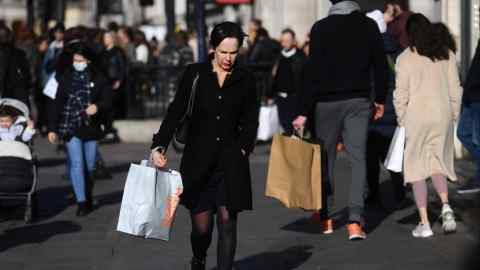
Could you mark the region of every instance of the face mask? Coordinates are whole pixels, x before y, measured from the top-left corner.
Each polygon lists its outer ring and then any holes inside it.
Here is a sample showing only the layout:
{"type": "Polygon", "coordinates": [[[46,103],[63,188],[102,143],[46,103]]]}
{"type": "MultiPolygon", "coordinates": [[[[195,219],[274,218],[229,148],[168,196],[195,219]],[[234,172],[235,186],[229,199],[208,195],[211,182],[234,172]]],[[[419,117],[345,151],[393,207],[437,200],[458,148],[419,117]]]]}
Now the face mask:
{"type": "Polygon", "coordinates": [[[83,72],[87,67],[87,63],[85,62],[74,62],[73,65],[74,69],[79,72],[83,72]]]}

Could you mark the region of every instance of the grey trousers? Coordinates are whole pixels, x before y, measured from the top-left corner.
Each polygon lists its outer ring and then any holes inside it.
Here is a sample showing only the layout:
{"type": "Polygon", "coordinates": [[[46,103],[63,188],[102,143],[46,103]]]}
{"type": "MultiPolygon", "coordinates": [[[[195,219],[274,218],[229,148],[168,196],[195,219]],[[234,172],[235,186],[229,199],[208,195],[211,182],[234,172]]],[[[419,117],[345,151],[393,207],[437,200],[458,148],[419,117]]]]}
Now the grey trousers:
{"type": "Polygon", "coordinates": [[[368,99],[350,99],[350,100],[330,102],[321,102],[316,104],[315,120],[316,136],[323,142],[327,155],[328,178],[324,180],[323,186],[324,192],[323,208],[320,213],[323,218],[329,217],[331,213],[329,211],[332,207],[334,200],[334,175],[335,163],[337,154],[336,149],[336,145],[340,137],[343,138],[343,142],[351,165],[352,173],[349,200],[349,221],[358,222],[364,225],[364,211],[365,189],[367,181],[367,171],[366,152],[369,122],[372,116],[373,110],[372,102],[368,99]]]}

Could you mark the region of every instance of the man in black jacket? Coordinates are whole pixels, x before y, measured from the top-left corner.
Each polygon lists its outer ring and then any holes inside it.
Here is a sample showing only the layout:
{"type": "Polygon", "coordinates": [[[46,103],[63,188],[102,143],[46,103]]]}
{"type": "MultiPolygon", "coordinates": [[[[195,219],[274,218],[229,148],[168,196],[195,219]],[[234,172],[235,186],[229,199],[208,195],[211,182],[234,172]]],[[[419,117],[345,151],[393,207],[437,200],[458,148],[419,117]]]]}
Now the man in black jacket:
{"type": "Polygon", "coordinates": [[[366,183],[366,147],[369,122],[372,116],[376,119],[383,117],[385,96],[387,92],[387,61],[384,51],[382,37],[376,23],[360,12],[360,7],[356,1],[331,0],[333,5],[328,17],[315,23],[311,31],[311,54],[307,62],[305,88],[302,97],[302,109],[293,124],[296,129],[304,127],[309,113],[315,109],[316,135],[323,142],[328,154],[328,181],[324,184],[329,199],[324,198],[323,208],[320,214],[324,233],[333,233],[333,226],[329,211],[333,197],[333,182],[334,165],[336,157],[336,145],[338,138],[342,135],[352,168],[352,181],[350,189],[349,216],[348,232],[350,240],[365,239],[366,235],[363,229],[364,223],[364,199],[366,183]],[[373,84],[375,88],[375,101],[373,105],[371,100],[372,72],[374,80],[373,84]]]}
{"type": "Polygon", "coordinates": [[[286,29],[282,31],[281,40],[282,49],[281,55],[274,68],[274,76],[272,86],[272,90],[270,94],[270,98],[274,98],[278,107],[278,111],[279,119],[283,129],[287,134],[291,134],[293,131],[292,121],[295,119],[298,102],[298,94],[303,87],[303,70],[306,58],[303,52],[296,48],[296,37],[295,32],[291,29],[286,29]]]}
{"type": "Polygon", "coordinates": [[[29,106],[29,93],[32,86],[32,81],[30,71],[30,66],[25,53],[21,50],[13,46],[13,35],[10,29],[5,24],[0,24],[0,98],[13,98],[21,101],[29,106]]]}

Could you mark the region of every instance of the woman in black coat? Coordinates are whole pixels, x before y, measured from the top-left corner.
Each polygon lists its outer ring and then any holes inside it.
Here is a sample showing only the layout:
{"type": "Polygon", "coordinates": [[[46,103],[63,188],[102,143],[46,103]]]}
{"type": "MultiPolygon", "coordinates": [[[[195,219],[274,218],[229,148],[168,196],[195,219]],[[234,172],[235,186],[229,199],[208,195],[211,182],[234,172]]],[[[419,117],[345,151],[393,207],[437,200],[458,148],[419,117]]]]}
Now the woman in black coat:
{"type": "Polygon", "coordinates": [[[205,260],[212,236],[214,214],[217,214],[217,224],[219,236],[219,250],[217,260],[219,270],[232,269],[236,245],[236,225],[238,212],[252,209],[251,179],[248,156],[253,150],[257,133],[259,104],[256,91],[255,80],[252,74],[246,70],[234,64],[245,35],[239,26],[233,23],[227,22],[218,25],[212,30],[210,44],[213,50],[210,61],[188,66],[180,83],[178,91],[158,132],[153,138],[152,153],[154,164],[158,167],[164,167],[166,163],[165,152],[186,111],[193,83],[197,75],[199,76],[191,121],[180,169],[183,177],[184,191],[180,201],[191,211],[192,225],[191,243],[194,255],[192,262],[192,269],[205,269],[205,260]]]}
{"type": "Polygon", "coordinates": [[[60,139],[64,141],[67,149],[69,177],[72,183],[78,205],[77,216],[84,216],[92,209],[92,194],[93,184],[91,177],[96,158],[97,148],[97,141],[103,134],[100,124],[100,115],[108,111],[111,105],[111,90],[107,91],[105,86],[106,82],[102,75],[89,65],[88,57],[90,52],[82,42],[73,46],[71,50],[71,64],[65,68],[63,73],[57,73],[58,89],[54,100],[49,101],[48,112],[48,138],[51,143],[55,143],[60,139]]]}

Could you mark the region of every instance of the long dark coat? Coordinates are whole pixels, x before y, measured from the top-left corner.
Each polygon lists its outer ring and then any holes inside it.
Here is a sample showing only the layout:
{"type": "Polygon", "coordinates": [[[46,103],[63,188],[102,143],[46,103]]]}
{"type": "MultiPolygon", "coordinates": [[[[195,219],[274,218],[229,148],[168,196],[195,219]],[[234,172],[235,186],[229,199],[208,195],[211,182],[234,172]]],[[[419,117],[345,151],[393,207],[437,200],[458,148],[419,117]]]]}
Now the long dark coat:
{"type": "Polygon", "coordinates": [[[248,156],[253,150],[255,143],[258,125],[259,99],[257,95],[254,77],[250,72],[240,67],[235,67],[231,74],[226,79],[222,88],[219,86],[217,78],[210,63],[188,65],[182,78],[176,95],[158,132],[153,138],[152,149],[158,146],[167,148],[186,110],[195,76],[199,74],[198,84],[190,127],[180,168],[183,177],[184,191],[180,202],[190,209],[195,207],[201,190],[208,181],[215,169],[219,169],[223,171],[225,179],[227,196],[227,208],[231,211],[252,210],[251,177],[248,156]],[[246,156],[242,154],[242,148],[246,152],[246,156]]]}
{"type": "MultiPolygon", "coordinates": [[[[101,138],[103,133],[101,126],[102,115],[108,112],[111,108],[111,101],[112,91],[110,87],[107,87],[106,80],[102,74],[91,66],[86,69],[89,74],[91,82],[90,95],[91,99],[91,103],[97,105],[98,111],[91,119],[89,126],[79,128],[72,135],[84,140],[96,140],[101,138]]],[[[58,82],[58,88],[55,100],[49,99],[48,106],[48,130],[51,132],[58,132],[58,127],[63,119],[63,115],[70,91],[71,91],[73,68],[69,66],[62,75],[57,74],[56,78],[58,82]]],[[[71,138],[67,137],[62,139],[68,140],[71,138]]]]}

